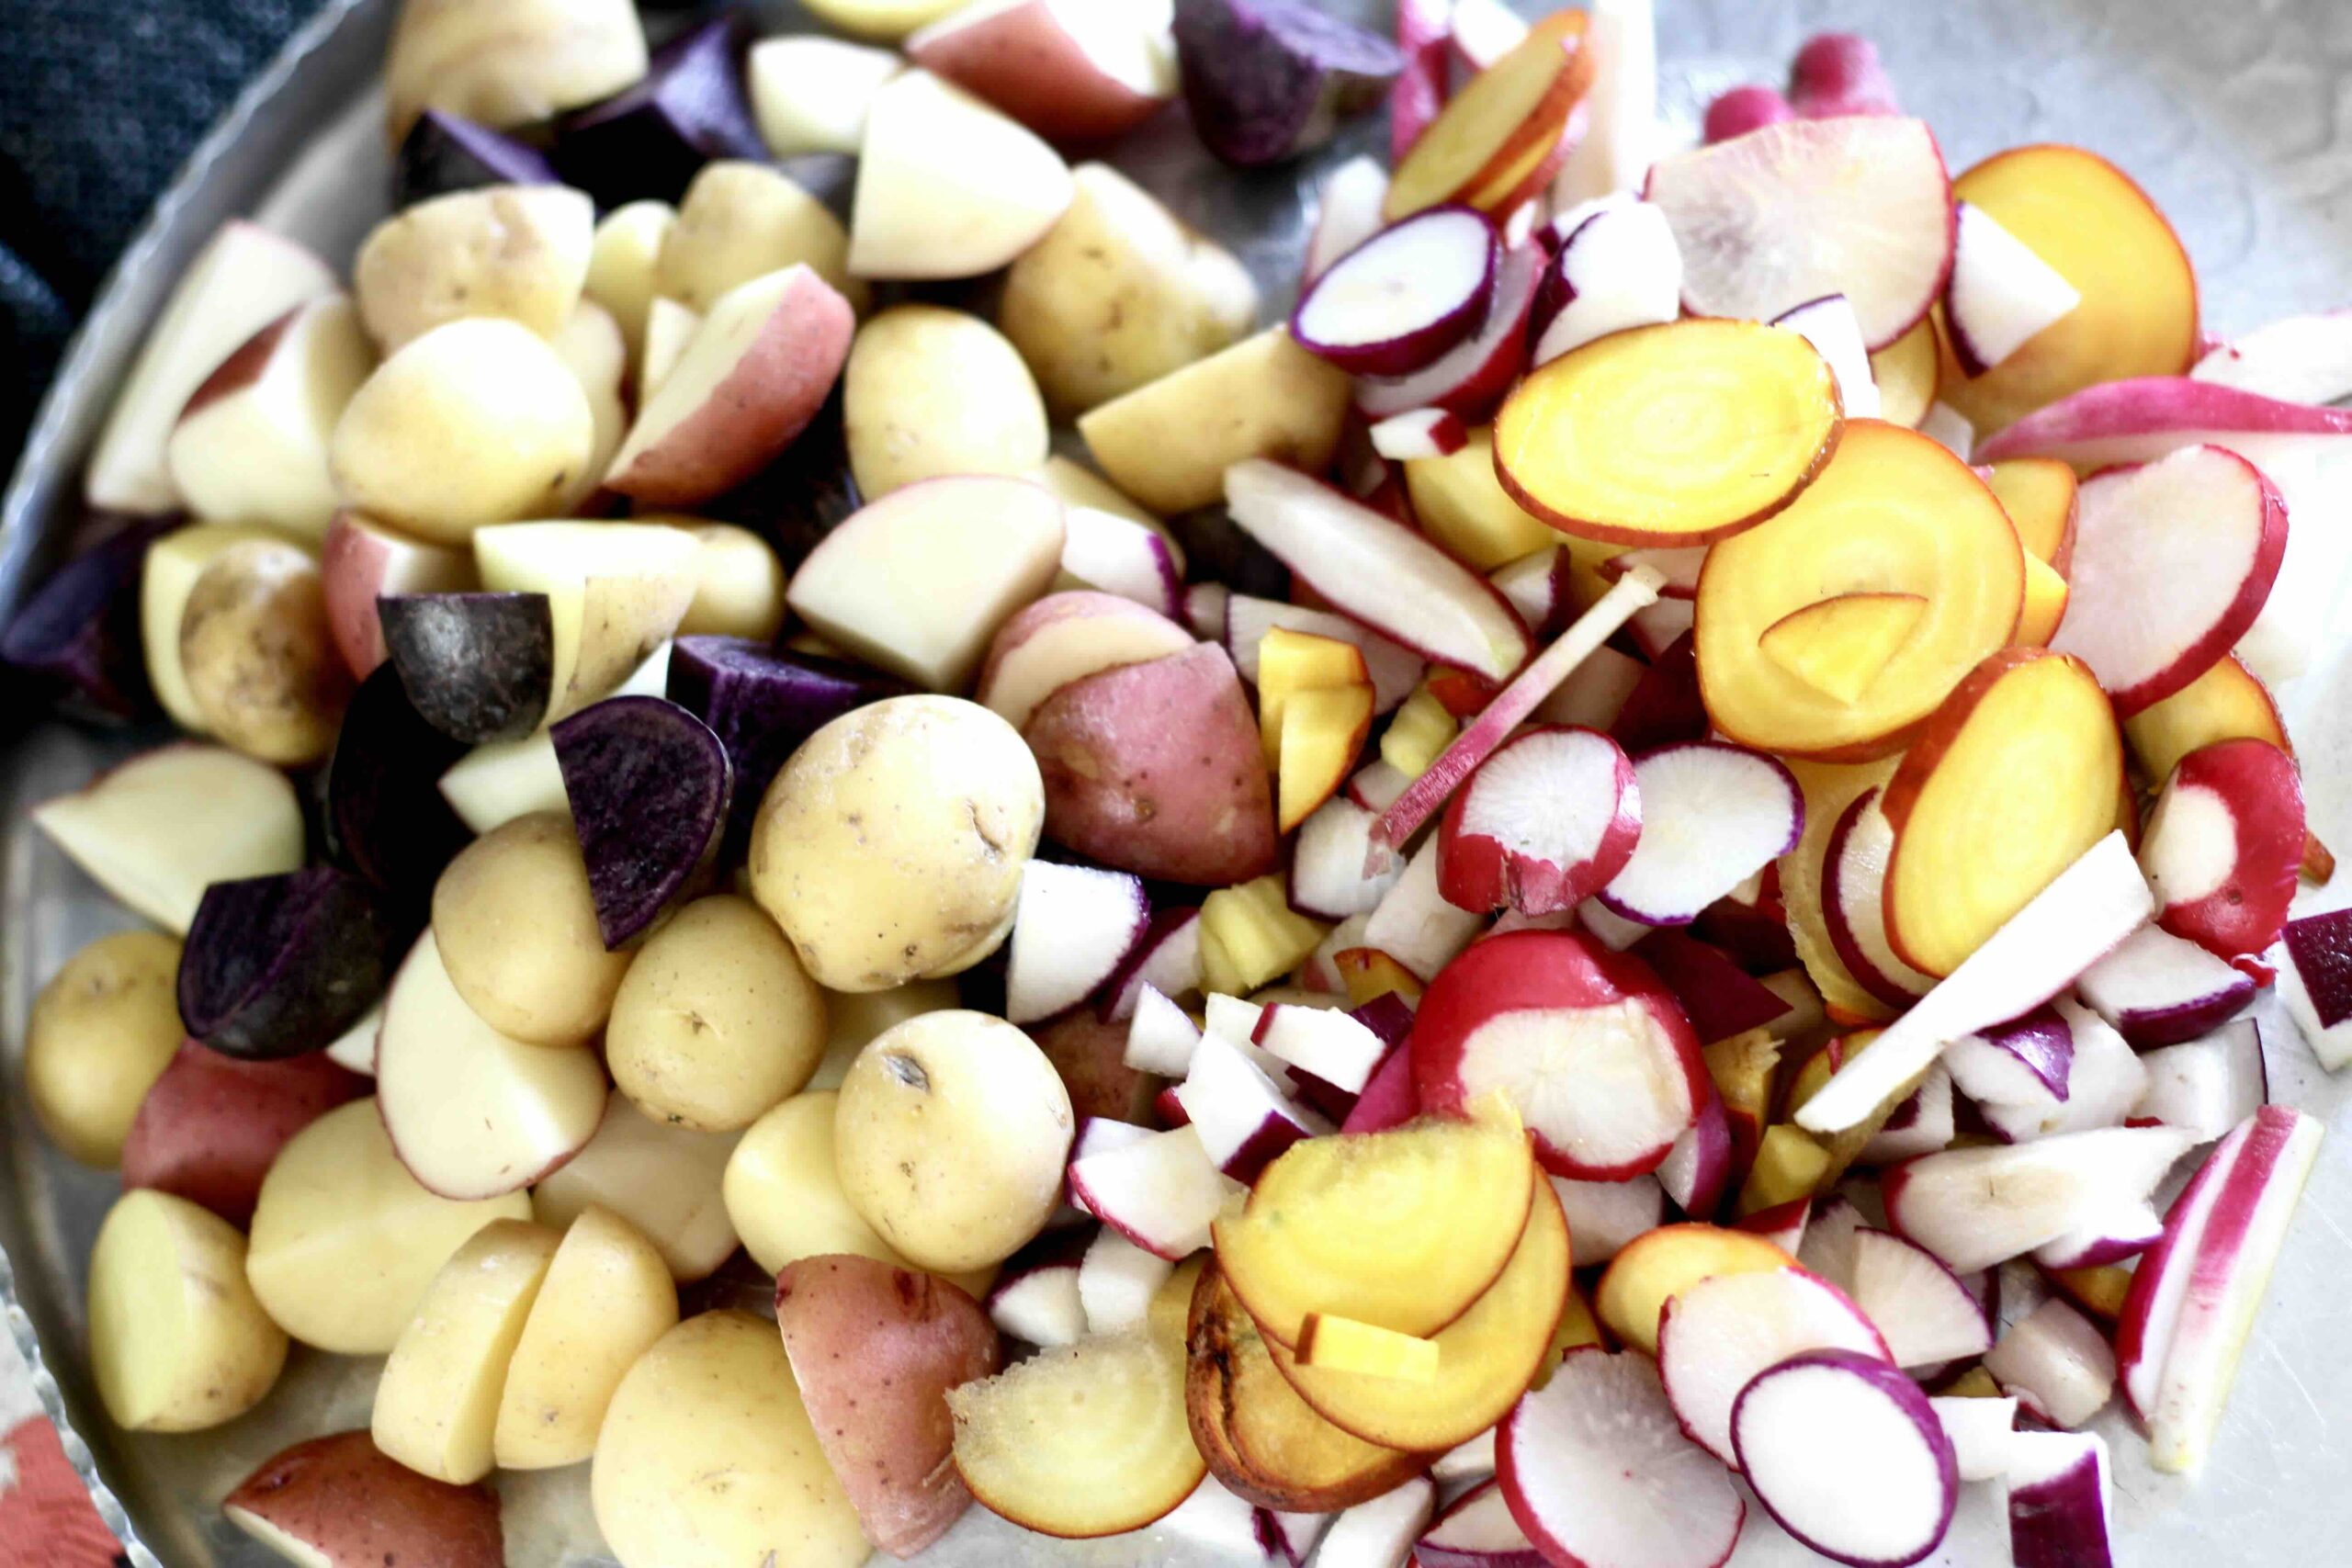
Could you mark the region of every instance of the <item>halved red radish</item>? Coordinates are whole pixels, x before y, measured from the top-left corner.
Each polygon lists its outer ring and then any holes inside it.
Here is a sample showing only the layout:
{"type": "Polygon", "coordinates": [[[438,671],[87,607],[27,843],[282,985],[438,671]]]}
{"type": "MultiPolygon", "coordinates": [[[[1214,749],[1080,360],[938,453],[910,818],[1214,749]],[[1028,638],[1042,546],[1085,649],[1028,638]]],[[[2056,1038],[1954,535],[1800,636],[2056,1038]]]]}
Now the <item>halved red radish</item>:
{"type": "Polygon", "coordinates": [[[1211,1225],[1233,1189],[1207,1154],[1198,1132],[1188,1125],[1073,1159],[1068,1175],[1073,1200],[1138,1246],[1174,1262],[1208,1245],[1211,1225]]]}
{"type": "Polygon", "coordinates": [[[1721,93],[1709,102],[1702,123],[1702,141],[1706,146],[1730,141],[1753,130],[1796,118],[1795,109],[1778,88],[1752,84],[1735,86],[1721,93]]]}
{"type": "Polygon", "coordinates": [[[1679,1137],[1655,1172],[1664,1192],[1685,1215],[1702,1220],[1715,1213],[1730,1183],[1735,1147],[1728,1115],[1719,1091],[1711,1081],[1704,1086],[1700,1107],[1691,1125],[1679,1137]]]}
{"type": "Polygon", "coordinates": [[[1668,1299],[1660,1313],[1657,1352],[1660,1377],[1684,1433],[1728,1464],[1738,1463],[1733,1442],[1733,1413],[1741,1393],[1758,1374],[1801,1351],[1847,1349],[1892,1366],[1884,1339],[1854,1302],[1835,1286],[1796,1267],[1717,1275],[1698,1281],[1668,1299]]]}
{"type": "Polygon", "coordinates": [[[1941,1058],[1961,1091],[1981,1106],[2019,1107],[2045,1113],[2067,1099],[2074,1048],[2073,1031],[2053,1007],[2044,1005],[2007,1021],[1959,1037],[1947,1044],[1941,1058]]]}
{"type": "Polygon", "coordinates": [[[1633,772],[1642,807],[1642,830],[1631,858],[1598,895],[1605,908],[1652,925],[1684,925],[1771,861],[1793,848],[1802,830],[1804,806],[1797,782],[1783,764],[1765,753],[1722,742],[1698,741],[1663,748],[1633,759],[1633,772]]]}
{"type": "Polygon", "coordinates": [[[1792,1257],[1797,1255],[1808,1233],[1815,1199],[1804,1197],[1758,1211],[1736,1221],[1734,1228],[1758,1235],[1792,1257]]]}
{"type": "Polygon", "coordinates": [[[2198,446],[2146,464],[2103,471],[2082,483],[2067,612],[2050,646],[2084,659],[2126,717],[2184,688],[2224,655],[2256,621],[2277,577],[2289,536],[2286,505],[2275,486],[2245,458],[2217,446],[2198,446]]]}
{"type": "Polygon", "coordinates": [[[1418,1568],[1550,1568],[1546,1559],[1538,1551],[1510,1514],[1509,1503],[1498,1482],[1489,1479],[1454,1501],[1413,1546],[1410,1562],[1418,1568]]]}
{"type": "Polygon", "coordinates": [[[1797,1354],[1760,1372],[1740,1393],[1729,1426],[1737,1461],[1765,1510],[1792,1536],[1826,1557],[1861,1568],[1901,1568],[1922,1560],[1944,1541],[1959,1500],[1959,1473],[1953,1447],[1924,1393],[1903,1372],[1849,1350],[1827,1349],[1797,1354]]]}
{"type": "Polygon", "coordinates": [[[1281,628],[1351,643],[1364,655],[1366,670],[1374,686],[1375,714],[1389,712],[1405,701],[1421,680],[1427,660],[1366,626],[1331,612],[1234,592],[1227,597],[1216,639],[1223,642],[1243,679],[1254,685],[1259,678],[1261,647],[1267,631],[1281,628]]]}
{"type": "Polygon", "coordinates": [[[2135,1121],[2150,1121],[2188,1132],[2201,1142],[2219,1139],[2255,1114],[2270,1099],[2261,1029],[2255,1020],[2235,1021],[2199,1039],[2151,1051],[2141,1057],[2146,1074],[2143,1090],[2131,1112],[2135,1121]]]}
{"type": "Polygon", "coordinates": [[[1143,987],[1149,987],[1172,998],[1196,992],[1201,987],[1199,908],[1191,906],[1154,911],[1145,931],[1106,985],[1100,1011],[1105,1021],[1121,1021],[1132,1016],[1143,987]]]}
{"type": "Polygon", "coordinates": [[[1530,364],[1542,365],[1611,332],[1672,321],[1679,315],[1682,270],[1679,251],[1663,209],[1622,193],[1596,200],[1555,220],[1550,229],[1559,242],[1537,288],[1530,326],[1533,345],[1530,364]]]}
{"type": "Polygon", "coordinates": [[[2125,1038],[2098,1015],[2064,996],[2053,1006],[2069,1039],[2064,1098],[2056,1103],[1985,1101],[1978,1107],[1988,1127],[2005,1141],[2015,1142],[2123,1124],[2145,1087],[2145,1070],[2125,1038]]]}
{"type": "Polygon", "coordinates": [[[2352,1059],[2352,910],[2337,909],[2290,921],[2282,932],[2282,962],[2278,966],[2278,987],[2282,1000],[2322,1066],[2332,1072],[2352,1059]]]}
{"type": "Polygon", "coordinates": [[[2084,471],[2122,464],[2149,463],[2199,442],[2224,446],[2267,465],[2273,453],[2308,443],[2323,449],[2352,434],[2352,411],[2309,406],[2181,376],[2136,377],[2091,386],[2021,417],[1987,440],[1979,458],[1986,463],[2035,455],[2063,458],[2084,471]]]}
{"type": "Polygon", "coordinates": [[[1079,1290],[1080,1266],[1085,1248],[1072,1243],[1084,1235],[1084,1230],[1070,1228],[1032,1256],[1028,1249],[1009,1262],[983,1303],[998,1330],[1026,1343],[1042,1347],[1073,1344],[1088,1333],[1087,1314],[1079,1290]]]}
{"type": "MultiPolygon", "coordinates": [[[[1458,908],[1444,898],[1439,887],[1440,843],[1433,835],[1407,861],[1402,873],[1366,921],[1362,946],[1383,953],[1419,979],[1428,981],[1477,938],[1484,924],[1484,915],[1458,908]]],[[[1379,856],[1381,865],[1393,865],[1393,856],[1379,856]]]]}
{"type": "Polygon", "coordinates": [[[1486,580],[1424,537],[1303,473],[1254,457],[1233,465],[1225,474],[1226,499],[1235,522],[1339,610],[1432,660],[1499,682],[1512,676],[1528,659],[1531,637],[1516,614],[1486,580]]]}
{"type": "Polygon", "coordinates": [[[1896,1233],[1924,1247],[1962,1274],[2017,1258],[2149,1195],[2191,1142],[2187,1134],[2164,1127],[2126,1127],[2078,1133],[2013,1145],[1982,1145],[1942,1152],[1893,1168],[1881,1180],[1888,1218],[1896,1233]]]}
{"type": "Polygon", "coordinates": [[[2325,405],[2352,396],[2352,310],[2338,310],[2276,321],[2208,350],[2188,373],[2194,378],[2290,403],[2325,405]]]}
{"type": "Polygon", "coordinates": [[[1470,208],[1447,206],[1423,210],[1376,233],[1329,265],[1308,287],[1291,318],[1291,333],[1302,347],[1351,373],[1398,376],[1425,368],[1472,333],[1485,318],[1495,287],[1502,252],[1494,227],[1485,215],[1470,208]]]}
{"type": "Polygon", "coordinates": [[[2183,758],[2165,784],[2143,835],[2139,858],[2159,900],[2157,924],[2223,958],[2260,952],[2276,941],[2286,923],[2304,853],[2306,825],[2301,774],[2293,760],[2278,747],[2256,739],[2233,739],[2205,747],[2183,758]]]}
{"type": "Polygon", "coordinates": [[[1329,1124],[1299,1104],[1239,1045],[1213,1032],[1204,1037],[1185,1078],[1174,1092],[1210,1161],[1226,1176],[1247,1184],[1254,1181],[1268,1164],[1296,1142],[1332,1131],[1329,1124]]]}
{"type": "Polygon", "coordinates": [[[1646,966],[1574,933],[1527,931],[1480,942],[1444,968],[1421,998],[1410,1043],[1418,1097],[1424,1112],[1456,1114],[1498,1089],[1516,1105],[1546,1169],[1587,1181],[1622,1179],[1657,1168],[1694,1118],[1711,1084],[1695,1038],[1673,998],[1646,966]]]}
{"type": "Polygon", "coordinates": [[[1330,1009],[1278,1003],[1267,1006],[1253,1034],[1253,1043],[1282,1061],[1351,1096],[1362,1093],[1391,1045],[1355,1014],[1330,1009]]]}
{"type": "Polygon", "coordinates": [[[1933,1396],[1928,1401],[1953,1448],[1959,1479],[1963,1482],[1996,1480],[2007,1474],[2011,1439],[2016,1434],[2018,1402],[2014,1397],[1933,1396]]]}
{"type": "Polygon", "coordinates": [[[1502,1425],[1497,1439],[1498,1478],[1512,1517],[1550,1563],[1577,1563],[1590,1568],[1721,1568],[1738,1542],[1746,1508],[1724,1466],[1681,1433],[1652,1361],[1634,1351],[1611,1354],[1589,1346],[1568,1352],[1544,1387],[1525,1394],[1502,1425]]]}
{"type": "Polygon", "coordinates": [[[1175,1265],[1139,1247],[1113,1228],[1100,1229],[1082,1256],[1077,1283],[1089,1335],[1114,1334],[1133,1329],[1146,1322],[1153,1296],[1170,1277],[1175,1265]]]}
{"type": "Polygon", "coordinates": [[[1529,320],[1546,258],[1541,248],[1532,244],[1510,249],[1501,259],[1484,321],[1452,349],[1419,370],[1401,377],[1359,377],[1354,389],[1355,407],[1375,421],[1421,408],[1443,408],[1467,422],[1482,420],[1500,400],[1527,362],[1529,320]]]}
{"type": "Polygon", "coordinates": [[[1788,96],[1795,113],[1808,119],[1862,115],[1898,116],[1902,111],[1894,85],[1881,61],[1876,46],[1867,38],[1851,32],[1826,32],[1808,39],[1792,59],[1788,96]]]}
{"type": "Polygon", "coordinates": [[[2196,1038],[2234,1017],[2255,999],[2255,979],[2194,943],[2152,925],[2137,931],[2077,977],[2077,990],[2084,1000],[2135,1046],[2165,1045],[2196,1038]]]}
{"type": "Polygon", "coordinates": [[[1965,373],[1973,378],[2006,361],[2034,336],[2072,311],[2081,301],[2080,290],[1983,209],[1964,200],[1956,204],[1953,262],[1943,301],[1948,341],[1965,373]]]}
{"type": "Polygon", "coordinates": [[[1188,1072],[1203,1034],[1186,1012],[1148,983],[1141,987],[1132,1015],[1123,1060],[1129,1068],[1181,1080],[1188,1072]]]}
{"type": "Polygon", "coordinates": [[[1862,338],[1860,321],[1850,301],[1842,294],[1833,294],[1798,305],[1775,318],[1771,324],[1796,332],[1813,344],[1835,375],[1845,413],[1849,418],[1879,418],[1881,403],[1870,355],[1862,338]]]}
{"type": "Polygon", "coordinates": [[[2058,1427],[2072,1429],[2085,1425],[2103,1408],[2114,1393],[2118,1362],[2104,1333],[2073,1306],[2053,1296],[2004,1332],[1998,1344],[1984,1358],[1984,1367],[2006,1392],[2018,1397],[2038,1418],[2058,1427]]]}
{"type": "Polygon", "coordinates": [[[1139,603],[1172,619],[1181,618],[1184,608],[1184,561],[1160,530],[1101,508],[1071,504],[1064,510],[1065,539],[1061,558],[1062,572],[1084,585],[1139,603]]]}
{"type": "Polygon", "coordinates": [[[2101,1214],[2089,1223],[2035,1249],[2032,1258],[2038,1266],[2055,1271],[2081,1269],[2094,1269],[2140,1256],[2162,1237],[2163,1219],[2147,1201],[2133,1201],[2101,1214]]]}
{"type": "Polygon", "coordinates": [[[1568,910],[1606,886],[1632,857],[1642,829],[1641,803],[1632,764],[1614,742],[1593,729],[1538,727],[1525,731],[1489,756],[1448,806],[1440,829],[1440,886],[1449,903],[1484,913],[1508,907],[1533,916],[1568,910]]]}
{"type": "Polygon", "coordinates": [[[1894,833],[1879,804],[1884,791],[1874,788],[1857,797],[1843,813],[1826,847],[1822,895],[1823,912],[1834,950],[1862,987],[1889,1007],[1905,1009],[1933,987],[1936,979],[1905,962],[1888,939],[1884,906],[1885,874],[1894,841],[1894,833]]]}
{"type": "Polygon", "coordinates": [[[1841,292],[1852,302],[1868,347],[1883,350],[1914,326],[1940,295],[1952,261],[1953,235],[1951,180],[1933,134],[1921,120],[1891,117],[1795,120],[1767,126],[1730,141],[1670,156],[1652,166],[1644,195],[1664,209],[1682,251],[1684,304],[1695,314],[1764,321],[1806,300],[1841,292]]]}
{"type": "Polygon", "coordinates": [[[1950,1145],[1957,1132],[1952,1080],[1940,1063],[1929,1067],[1917,1089],[1900,1103],[1856,1156],[1857,1165],[1887,1166],[1939,1151],[1950,1145]]]}
{"type": "Polygon", "coordinates": [[[1023,870],[1006,972],[1006,1019],[1019,1025],[1047,1020],[1080,1004],[1111,980],[1147,934],[1151,918],[1142,879],[1128,874],[1034,860],[1023,870]]]}
{"type": "Polygon", "coordinates": [[[2007,1444],[2007,1506],[2013,1568],[2112,1568],[2109,1472],[2106,1445],[2097,1434],[2036,1431],[2014,1433],[2007,1444]]]}
{"type": "Polygon", "coordinates": [[[1448,410],[1432,408],[1411,411],[1379,421],[1367,433],[1374,451],[1382,457],[1397,462],[1444,457],[1462,451],[1468,442],[1468,430],[1459,416],[1448,410]]]}
{"type": "Polygon", "coordinates": [[[1623,1181],[1581,1181],[1557,1177],[1550,1179],[1570,1229],[1572,1267],[1581,1268],[1608,1263],[1623,1247],[1663,1223],[1666,1194],[1655,1176],[1645,1175],[1623,1181]]]}
{"type": "Polygon", "coordinates": [[[1703,1045],[1773,1023],[1791,1011],[1790,1002],[1740,968],[1728,953],[1678,929],[1662,928],[1650,931],[1633,950],[1676,996],[1703,1045]]]}
{"type": "Polygon", "coordinates": [[[1404,868],[1400,862],[1368,875],[1366,870],[1371,831],[1378,818],[1374,811],[1342,795],[1325,803],[1301,825],[1295,841],[1289,874],[1288,899],[1291,907],[1315,919],[1340,922],[1359,915],[1369,915],[1400,877],[1404,868]]]}
{"type": "Polygon", "coordinates": [[[1917,1245],[1887,1232],[1865,1228],[1855,1233],[1849,1293],[1883,1338],[1895,1365],[1908,1370],[1984,1354],[1994,1346],[1993,1325],[1982,1299],[1938,1258],[1917,1245]]]}

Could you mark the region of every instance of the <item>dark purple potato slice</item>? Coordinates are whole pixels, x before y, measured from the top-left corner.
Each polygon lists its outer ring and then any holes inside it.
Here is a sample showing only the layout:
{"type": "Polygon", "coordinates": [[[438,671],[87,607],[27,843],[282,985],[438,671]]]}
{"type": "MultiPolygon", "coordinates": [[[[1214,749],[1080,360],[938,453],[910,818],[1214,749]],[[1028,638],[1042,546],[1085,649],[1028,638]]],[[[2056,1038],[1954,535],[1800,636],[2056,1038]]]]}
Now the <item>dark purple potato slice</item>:
{"type": "Polygon", "coordinates": [[[513,137],[442,110],[428,108],[421,114],[397,152],[394,175],[394,206],[403,208],[438,196],[495,185],[558,184],[559,176],[544,152],[513,137]]]}
{"type": "Polygon", "coordinates": [[[647,928],[709,858],[728,817],[732,775],[727,750],[708,726],[674,702],[651,696],[621,696],[602,701],[554,725],[550,733],[584,858],[603,939],[608,950],[617,949],[647,928]]]}
{"type": "Polygon", "coordinates": [[[1305,0],[1175,0],[1174,32],[1185,93],[1196,131],[1213,154],[1243,168],[1286,160],[1329,141],[1343,121],[1378,107],[1403,69],[1403,56],[1390,40],[1328,15],[1305,0]]]}
{"type": "Polygon", "coordinates": [[[325,818],[331,859],[389,891],[401,903],[423,903],[445,866],[472,837],[438,791],[438,779],[468,749],[424,720],[410,703],[398,671],[389,660],[361,682],[347,710],[328,772],[325,818]]]}
{"type": "Polygon", "coordinates": [[[0,638],[0,660],[53,683],[95,713],[122,718],[135,717],[153,707],[141,640],[139,601],[141,568],[148,545],[177,525],[178,518],[127,518],[60,567],[11,618],[0,638]]]}
{"type": "Polygon", "coordinates": [[[653,54],[644,79],[615,96],[569,116],[557,126],[553,163],[565,179],[607,208],[644,198],[675,201],[705,164],[717,158],[768,159],[752,114],[743,85],[742,57],[749,41],[749,24],[739,12],[691,28],[653,54]]]}
{"type": "Polygon", "coordinates": [[[213,884],[205,892],[187,939],[177,976],[177,1004],[189,1036],[225,1055],[245,1060],[277,1060],[322,1049],[359,1019],[380,997],[387,982],[396,923],[379,889],[350,874],[322,865],[288,874],[213,884]]]}
{"type": "Polygon", "coordinates": [[[411,705],[425,721],[455,739],[473,745],[525,737],[537,728],[547,711],[553,676],[553,637],[548,600],[542,592],[481,592],[384,595],[377,603],[389,660],[398,671],[411,705]]]}

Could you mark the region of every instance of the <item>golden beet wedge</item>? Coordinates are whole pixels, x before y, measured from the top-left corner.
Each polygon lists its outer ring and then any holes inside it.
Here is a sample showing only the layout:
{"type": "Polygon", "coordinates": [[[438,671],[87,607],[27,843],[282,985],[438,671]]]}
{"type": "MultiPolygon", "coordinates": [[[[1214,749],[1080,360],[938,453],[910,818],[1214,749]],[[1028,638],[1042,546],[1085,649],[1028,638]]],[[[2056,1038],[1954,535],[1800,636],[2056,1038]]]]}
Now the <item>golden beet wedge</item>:
{"type": "Polygon", "coordinates": [[[2233,655],[2224,657],[2185,688],[2124,719],[2124,734],[2143,775],[2156,784],[2168,778],[2177,763],[2190,752],[2224,739],[2245,738],[2263,739],[2293,755],[2281,716],[2267,687],[2233,655]]]}
{"type": "Polygon", "coordinates": [[[1650,1231],[1622,1249],[1602,1275],[1595,1303],[1600,1321],[1625,1346],[1656,1355],[1659,1317],[1667,1301],[1699,1280],[1722,1274],[1765,1271],[1794,1266],[1794,1258],[1759,1235],[1702,1224],[1681,1224],[1650,1231]]]}
{"type": "Polygon", "coordinates": [[[1932,312],[1894,343],[1870,355],[1873,378],[1880,391],[1880,418],[1916,430],[1932,407],[1941,385],[1941,349],[1935,318],[1932,312]]]}

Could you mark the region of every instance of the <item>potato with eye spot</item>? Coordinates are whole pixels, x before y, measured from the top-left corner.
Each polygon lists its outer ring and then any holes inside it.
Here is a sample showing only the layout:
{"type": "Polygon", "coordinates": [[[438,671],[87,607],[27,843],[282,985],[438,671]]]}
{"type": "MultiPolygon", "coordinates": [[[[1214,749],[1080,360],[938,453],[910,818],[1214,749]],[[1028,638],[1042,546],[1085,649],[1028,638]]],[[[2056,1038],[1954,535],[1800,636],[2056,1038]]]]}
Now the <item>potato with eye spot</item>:
{"type": "Polygon", "coordinates": [[[315,557],[300,546],[279,540],[258,538],[230,547],[202,570],[189,592],[179,626],[179,657],[187,685],[208,732],[247,755],[282,767],[319,761],[331,749],[354,687],[329,626],[322,575],[315,557]]]}
{"type": "Polygon", "coordinates": [[[967,969],[995,951],[1009,933],[1023,872],[1038,841],[1045,810],[1043,781],[1029,748],[1004,719],[974,703],[946,696],[913,695],[867,705],[822,727],[791,755],[762,799],[752,835],[748,867],[752,897],[784,930],[809,976],[831,991],[868,992],[967,969]]]}

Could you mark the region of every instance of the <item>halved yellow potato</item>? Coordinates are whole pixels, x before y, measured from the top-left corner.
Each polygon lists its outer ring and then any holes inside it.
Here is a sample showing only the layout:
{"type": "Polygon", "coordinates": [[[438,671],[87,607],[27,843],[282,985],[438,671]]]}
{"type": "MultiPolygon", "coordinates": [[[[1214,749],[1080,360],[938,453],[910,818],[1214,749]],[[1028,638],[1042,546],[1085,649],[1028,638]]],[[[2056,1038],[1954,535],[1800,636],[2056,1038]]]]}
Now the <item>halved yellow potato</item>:
{"type": "Polygon", "coordinates": [[[288,1348],[286,1333],[268,1315],[245,1280],[246,1241],[231,1224],[185,1199],[152,1190],[134,1190],[119,1199],[101,1228],[92,1254],[87,1291],[92,1374],[108,1415],[119,1427],[139,1431],[190,1432],[220,1425],[253,1408],[274,1386],[288,1348]]]}
{"type": "Polygon", "coordinates": [[[679,1321],[676,1290],[661,1252],[636,1228],[600,1205],[590,1204],[573,1222],[549,1262],[508,1362],[492,1434],[492,1457],[502,1470],[540,1469],[570,1464],[591,1458],[606,1409],[628,1368],[679,1321]]]}
{"type": "Polygon", "coordinates": [[[390,1356],[376,1392],[370,1432],[379,1450],[422,1474],[454,1484],[469,1484],[488,1476],[493,1467],[492,1444],[509,1366],[561,1237],[556,1231],[525,1221],[500,1221],[485,1227],[451,1256],[437,1275],[390,1356]]]}

